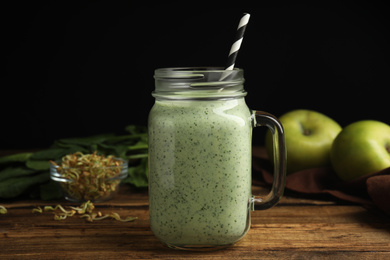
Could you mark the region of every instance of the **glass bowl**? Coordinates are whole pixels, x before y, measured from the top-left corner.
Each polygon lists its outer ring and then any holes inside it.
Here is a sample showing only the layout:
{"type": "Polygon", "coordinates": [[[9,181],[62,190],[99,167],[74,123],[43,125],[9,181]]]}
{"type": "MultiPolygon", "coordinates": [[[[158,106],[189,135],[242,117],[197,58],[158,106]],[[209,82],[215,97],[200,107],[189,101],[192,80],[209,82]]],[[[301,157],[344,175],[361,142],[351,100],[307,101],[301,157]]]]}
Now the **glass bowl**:
{"type": "MultiPolygon", "coordinates": [[[[128,176],[128,163],[124,160],[116,157],[115,159],[122,162],[119,166],[95,167],[90,167],[82,171],[77,167],[64,167],[62,168],[57,165],[50,164],[50,177],[60,185],[64,194],[65,199],[74,202],[83,202],[87,201],[96,202],[102,202],[111,199],[116,194],[119,189],[119,185],[122,180],[128,176]]],[[[62,162],[56,161],[58,165],[62,162]]]]}

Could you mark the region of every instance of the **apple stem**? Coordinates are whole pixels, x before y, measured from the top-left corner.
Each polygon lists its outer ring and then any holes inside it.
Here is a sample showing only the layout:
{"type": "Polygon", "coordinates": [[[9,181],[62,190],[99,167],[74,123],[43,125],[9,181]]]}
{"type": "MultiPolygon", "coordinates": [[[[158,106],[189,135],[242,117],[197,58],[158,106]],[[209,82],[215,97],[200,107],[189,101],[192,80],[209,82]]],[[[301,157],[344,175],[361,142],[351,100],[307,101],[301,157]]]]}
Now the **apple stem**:
{"type": "Polygon", "coordinates": [[[311,131],[310,130],[305,128],[301,122],[300,124],[301,130],[303,134],[303,135],[307,136],[311,134],[311,131]]]}
{"type": "Polygon", "coordinates": [[[307,129],[304,129],[303,135],[304,134],[306,136],[310,135],[311,133],[311,131],[307,129]]]}

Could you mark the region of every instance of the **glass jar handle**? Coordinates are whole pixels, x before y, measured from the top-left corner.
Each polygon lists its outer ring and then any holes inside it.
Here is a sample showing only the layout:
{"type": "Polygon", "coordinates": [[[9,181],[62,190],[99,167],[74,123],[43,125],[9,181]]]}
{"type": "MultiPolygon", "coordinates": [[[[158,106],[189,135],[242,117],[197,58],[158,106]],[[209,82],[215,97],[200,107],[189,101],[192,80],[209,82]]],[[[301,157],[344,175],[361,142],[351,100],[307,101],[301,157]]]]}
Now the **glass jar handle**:
{"type": "Polygon", "coordinates": [[[282,125],[278,119],[274,116],[268,113],[261,111],[253,111],[252,116],[253,127],[264,126],[268,127],[272,134],[273,139],[274,175],[273,184],[271,189],[269,193],[265,198],[261,198],[258,196],[253,196],[253,210],[256,204],[256,209],[263,210],[267,209],[275,205],[282,197],[285,185],[286,173],[286,166],[287,152],[285,143],[284,130],[282,125]]]}

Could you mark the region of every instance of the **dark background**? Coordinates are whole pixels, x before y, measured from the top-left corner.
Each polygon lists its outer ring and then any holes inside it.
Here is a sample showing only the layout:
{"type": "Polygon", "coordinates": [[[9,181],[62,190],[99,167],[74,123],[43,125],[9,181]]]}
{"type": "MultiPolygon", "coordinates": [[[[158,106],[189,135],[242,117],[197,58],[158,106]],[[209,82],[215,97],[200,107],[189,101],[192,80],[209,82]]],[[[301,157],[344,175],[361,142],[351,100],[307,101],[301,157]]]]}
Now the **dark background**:
{"type": "MultiPolygon", "coordinates": [[[[313,1],[309,4],[282,4],[278,1],[257,1],[216,4],[216,2],[182,1],[178,2],[96,1],[14,1],[10,4],[2,4],[3,20],[1,29],[5,67],[2,86],[0,149],[46,148],[56,139],[112,132],[121,134],[125,126],[131,124],[146,125],[148,113],[154,101],[151,95],[154,87],[153,71],[160,67],[197,66],[224,66],[240,18],[243,12],[251,13],[251,17],[236,64],[245,70],[247,102],[252,109],[264,110],[278,116],[292,109],[301,108],[317,110],[333,118],[343,126],[361,119],[375,119],[389,123],[390,45],[389,9],[384,1],[380,3],[369,1],[313,1]]],[[[257,138],[255,142],[261,144],[263,138],[257,138]]]]}

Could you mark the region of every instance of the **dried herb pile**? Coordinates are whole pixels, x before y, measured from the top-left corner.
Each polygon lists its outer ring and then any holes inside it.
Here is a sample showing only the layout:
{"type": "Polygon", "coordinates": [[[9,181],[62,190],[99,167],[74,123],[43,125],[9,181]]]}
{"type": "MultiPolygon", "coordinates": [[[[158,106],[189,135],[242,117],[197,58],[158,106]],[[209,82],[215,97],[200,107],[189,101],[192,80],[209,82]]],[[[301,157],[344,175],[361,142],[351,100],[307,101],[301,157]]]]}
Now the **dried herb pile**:
{"type": "Polygon", "coordinates": [[[116,190],[122,179],[126,177],[127,173],[127,163],[123,160],[112,155],[98,155],[96,151],[91,154],[85,154],[78,152],[64,156],[60,162],[49,161],[52,165],[51,172],[53,169],[56,177],[63,181],[60,184],[66,193],[74,199],[80,201],[92,200],[93,201],[104,200],[109,199],[116,190]],[[122,174],[123,169],[126,175],[122,174]]]}
{"type": "Polygon", "coordinates": [[[128,134],[122,135],[106,134],[80,138],[69,138],[56,140],[50,148],[33,153],[21,153],[3,157],[0,157],[0,198],[4,199],[15,198],[24,195],[45,200],[58,199],[62,197],[62,195],[54,182],[50,180],[49,170],[50,166],[50,160],[54,161],[62,158],[63,156],[77,152],[86,153],[84,154],[96,152],[102,155],[113,155],[129,161],[128,177],[121,182],[126,183],[140,188],[147,187],[147,152],[148,144],[146,127],[130,125],[125,128],[128,134]]]}

